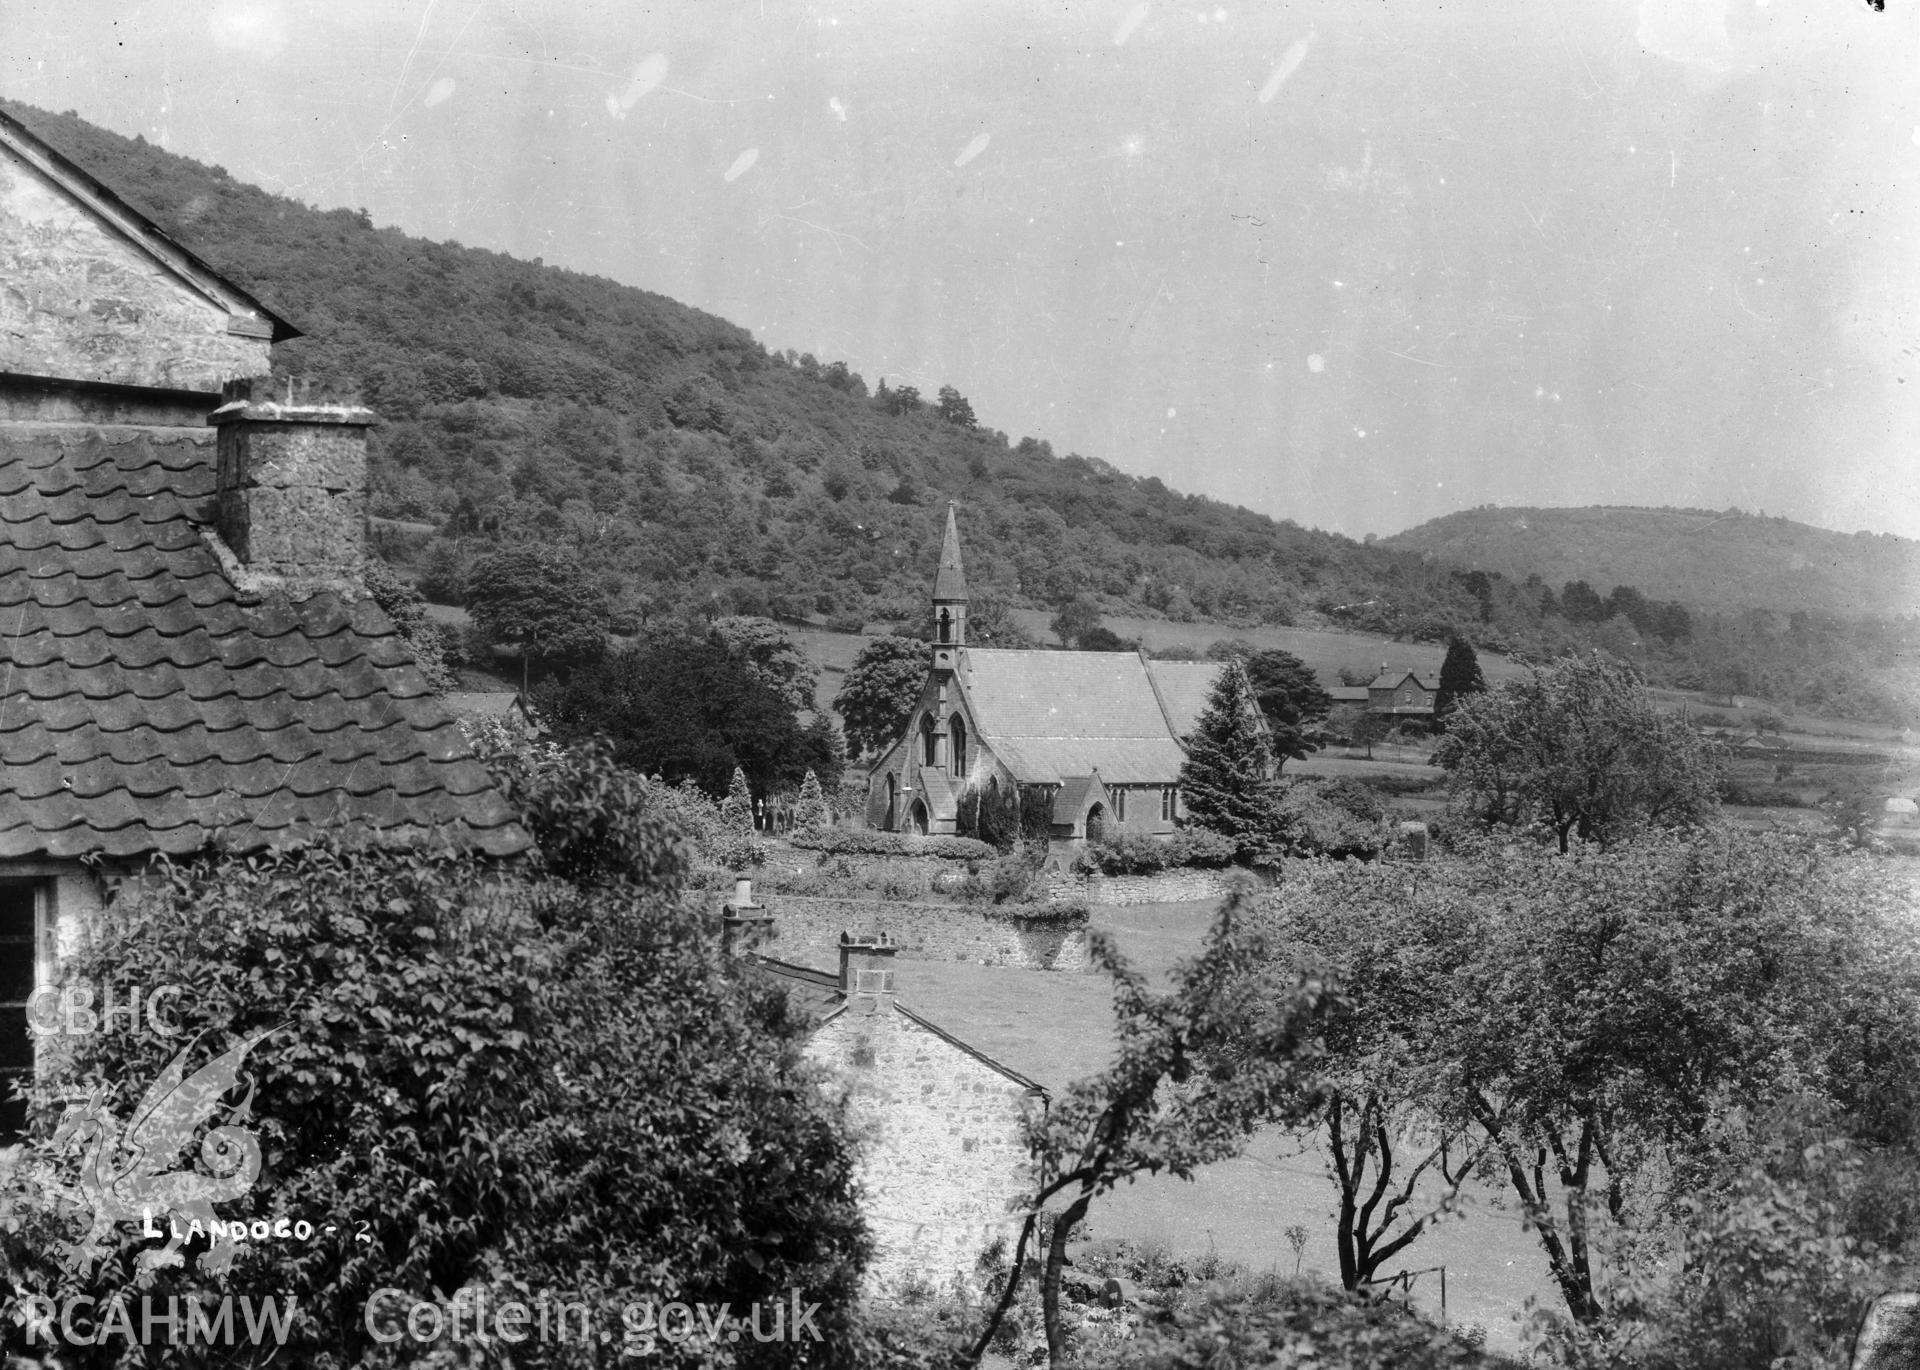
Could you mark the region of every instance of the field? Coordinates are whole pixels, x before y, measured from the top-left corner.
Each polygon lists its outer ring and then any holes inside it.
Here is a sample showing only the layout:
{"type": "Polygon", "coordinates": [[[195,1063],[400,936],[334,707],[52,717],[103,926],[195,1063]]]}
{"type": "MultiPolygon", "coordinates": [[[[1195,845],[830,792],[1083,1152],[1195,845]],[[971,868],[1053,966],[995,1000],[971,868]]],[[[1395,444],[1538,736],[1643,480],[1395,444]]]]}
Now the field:
{"type": "MultiPolygon", "coordinates": [[[[1164,1245],[1176,1258],[1193,1259],[1210,1251],[1250,1269],[1292,1271],[1295,1257],[1283,1230],[1297,1222],[1310,1232],[1300,1267],[1338,1283],[1331,1219],[1334,1194],[1316,1147],[1272,1130],[1259,1136],[1244,1156],[1206,1168],[1192,1183],[1153,1177],[1096,1201],[1085,1228],[1087,1239],[1121,1238],[1164,1245]]],[[[1100,975],[1013,970],[964,964],[910,961],[898,967],[901,1000],[979,1049],[1055,1090],[1104,1067],[1114,1044],[1108,982],[1100,975]]],[[[1409,1249],[1402,1270],[1446,1266],[1450,1322],[1486,1326],[1491,1347],[1512,1350],[1520,1345],[1516,1316],[1530,1296],[1547,1303],[1559,1297],[1547,1277],[1543,1252],[1499,1190],[1475,1185],[1464,1195],[1463,1214],[1433,1228],[1409,1249]]],[[[1196,952],[1213,910],[1208,903],[1099,908],[1095,924],[1112,932],[1129,959],[1160,981],[1175,961],[1196,952]]],[[[1438,1279],[1430,1273],[1416,1280],[1413,1301],[1434,1316],[1440,1315],[1438,1279]]]]}

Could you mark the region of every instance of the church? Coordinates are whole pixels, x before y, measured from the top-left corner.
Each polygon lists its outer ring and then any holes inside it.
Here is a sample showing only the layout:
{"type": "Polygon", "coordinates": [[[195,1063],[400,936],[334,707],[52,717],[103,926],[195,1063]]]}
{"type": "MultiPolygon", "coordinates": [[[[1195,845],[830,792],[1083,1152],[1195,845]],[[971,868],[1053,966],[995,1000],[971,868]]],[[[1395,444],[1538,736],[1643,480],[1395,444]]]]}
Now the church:
{"type": "Polygon", "coordinates": [[[1185,815],[1178,783],[1186,754],[1183,739],[1193,730],[1222,671],[1241,669],[1236,663],[1149,660],[1142,652],[1096,652],[982,648],[967,643],[968,601],[956,517],[951,505],[932,593],[934,632],[929,673],[901,737],[876,760],[868,776],[868,823],[885,831],[955,834],[962,800],[972,792],[993,803],[1009,792],[1042,791],[1051,802],[1051,837],[1071,841],[1117,828],[1148,835],[1169,835],[1185,815]]]}

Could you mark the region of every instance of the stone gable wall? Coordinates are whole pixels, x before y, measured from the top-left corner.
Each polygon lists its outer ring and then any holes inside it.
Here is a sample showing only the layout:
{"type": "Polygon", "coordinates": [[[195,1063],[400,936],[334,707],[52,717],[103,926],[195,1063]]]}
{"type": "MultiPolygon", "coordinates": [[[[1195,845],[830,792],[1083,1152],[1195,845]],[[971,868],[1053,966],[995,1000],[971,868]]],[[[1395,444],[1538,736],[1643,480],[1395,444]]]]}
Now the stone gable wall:
{"type": "Polygon", "coordinates": [[[1026,917],[968,906],[769,894],[765,902],[772,919],[770,936],[755,949],[779,960],[826,969],[838,967],[840,933],[886,932],[898,945],[901,959],[965,962],[1022,969],[1080,971],[1088,970],[1087,921],[1084,915],[1026,917]]]}
{"type": "Polygon", "coordinates": [[[1027,1110],[1042,1104],[1023,1087],[902,1013],[884,996],[873,1012],[859,1013],[854,1005],[815,1031],[808,1043],[807,1056],[829,1068],[849,1088],[851,1112],[860,1136],[859,1180],[865,1196],[862,1208],[877,1245],[867,1276],[869,1292],[882,1292],[911,1279],[947,1287],[956,1278],[977,1284],[979,1256],[1001,1238],[1010,1252],[1021,1220],[1010,1208],[1027,1190],[1031,1166],[1021,1127],[1027,1110]]]}
{"type": "Polygon", "coordinates": [[[0,154],[0,371],[166,389],[217,392],[226,380],[265,374],[270,370],[268,340],[229,334],[225,310],[202,297],[11,154],[0,154]]]}

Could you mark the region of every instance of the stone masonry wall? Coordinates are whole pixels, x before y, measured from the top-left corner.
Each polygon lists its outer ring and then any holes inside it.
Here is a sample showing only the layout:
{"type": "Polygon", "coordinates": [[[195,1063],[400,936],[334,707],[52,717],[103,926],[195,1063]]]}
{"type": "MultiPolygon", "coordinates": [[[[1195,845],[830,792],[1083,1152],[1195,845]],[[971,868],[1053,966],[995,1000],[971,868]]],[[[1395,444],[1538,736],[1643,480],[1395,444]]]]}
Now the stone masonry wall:
{"type": "Polygon", "coordinates": [[[1090,905],[1120,905],[1192,902],[1222,897],[1227,892],[1229,871],[1203,869],[1179,869],[1143,875],[1081,877],[1065,873],[1048,876],[1047,896],[1056,901],[1080,900],[1090,905]]]}
{"type": "Polygon", "coordinates": [[[1027,1190],[1030,1163],[1021,1128],[1026,1109],[1042,1106],[1027,1089],[903,1013],[884,995],[873,1012],[861,1014],[852,1006],[815,1031],[806,1049],[809,1057],[829,1067],[849,1087],[852,1116],[861,1135],[859,1178],[865,1196],[863,1210],[878,1248],[867,1275],[870,1292],[883,1292],[910,1278],[945,1287],[956,1279],[977,1281],[979,1256],[999,1237],[1012,1249],[1020,1221],[1010,1207],[1027,1190]]]}
{"type": "Polygon", "coordinates": [[[779,960],[824,969],[837,969],[840,933],[886,932],[898,945],[902,959],[966,962],[1023,969],[1081,971],[1088,969],[1086,919],[1082,916],[1026,918],[964,906],[772,894],[766,900],[772,920],[770,937],[755,949],[779,960]]]}
{"type": "Polygon", "coordinates": [[[0,154],[0,371],[166,389],[217,392],[225,380],[265,374],[270,368],[267,340],[228,333],[227,312],[192,291],[152,259],[9,154],[0,154]]]}

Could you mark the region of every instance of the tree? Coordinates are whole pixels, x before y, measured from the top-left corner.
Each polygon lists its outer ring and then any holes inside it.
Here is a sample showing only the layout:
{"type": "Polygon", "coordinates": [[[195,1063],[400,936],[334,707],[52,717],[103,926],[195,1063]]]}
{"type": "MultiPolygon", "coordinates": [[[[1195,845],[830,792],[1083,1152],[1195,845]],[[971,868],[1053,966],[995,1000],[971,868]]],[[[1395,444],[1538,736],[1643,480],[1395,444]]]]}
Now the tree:
{"type": "Polygon", "coordinates": [[[809,768],[802,782],[794,808],[794,828],[799,831],[812,831],[826,826],[831,822],[832,812],[816,773],[809,768]]]}
{"type": "MultiPolygon", "coordinates": [[[[4,1245],[9,1350],[21,1350],[17,1316],[23,1295],[184,1308],[230,1295],[291,1306],[285,1344],[221,1349],[219,1364],[372,1364],[391,1354],[370,1339],[415,1301],[496,1308],[544,1288],[587,1303],[593,1327],[619,1327],[622,1307],[662,1295],[726,1305],[738,1316],[804,1288],[830,1346],[859,1337],[851,1317],[867,1244],[857,1208],[853,1140],[844,1116],[804,1061],[804,1029],[727,954],[686,885],[685,848],[653,810],[620,806],[640,794],[598,757],[529,772],[525,814],[547,855],[590,845],[597,821],[629,836],[628,861],[574,871],[522,867],[506,882],[492,862],[441,852],[340,841],[155,867],[101,912],[64,972],[70,983],[190,986],[172,1002],[178,1036],[113,1029],[73,1038],[50,1066],[53,1096],[94,1094],[122,1120],[184,1046],[195,1069],[223,1043],[269,1034],[245,1060],[247,1111],[225,1120],[255,1133],[268,1161],[247,1193],[220,1204],[223,1221],[337,1223],[343,1237],[244,1246],[221,1280],[196,1261],[135,1279],[134,1257],[158,1248],[136,1221],[103,1233],[104,1258],[83,1276],[56,1261],[57,1241],[78,1239],[71,1202],[7,1199],[4,1245]]],[[[35,1159],[70,1183],[72,1147],[39,1142],[35,1159]]],[[[118,1365],[126,1348],[105,1343],[63,1364],[118,1365]]],[[[543,1364],[592,1365],[591,1343],[572,1354],[550,1343],[543,1364]]],[[[751,1365],[780,1365],[787,1348],[767,1347],[751,1365]]]]}
{"type": "Polygon", "coordinates": [[[899,415],[916,413],[921,405],[921,396],[916,386],[904,384],[890,389],[883,389],[879,397],[882,406],[888,414],[899,415]]]}
{"type": "Polygon", "coordinates": [[[1565,853],[1572,837],[1608,843],[1641,826],[1684,826],[1703,822],[1717,809],[1720,751],[1679,718],[1657,710],[1643,683],[1625,664],[1592,652],[1533,672],[1530,677],[1465,699],[1455,708],[1433,760],[1449,772],[1454,801],[1482,822],[1522,826],[1538,824],[1552,833],[1565,853]]]}
{"type": "Polygon", "coordinates": [[[650,634],[632,646],[574,672],[565,683],[547,683],[535,696],[540,710],[560,741],[571,742],[602,735],[612,740],[619,764],[675,783],[691,778],[716,798],[725,794],[734,770],[742,770],[755,791],[763,795],[796,787],[808,769],[838,774],[832,730],[807,727],[789,701],[764,679],[752,661],[733,654],[718,634],[677,627],[650,634]]]}
{"type": "Polygon", "coordinates": [[[1441,668],[1434,706],[1434,721],[1436,730],[1444,730],[1447,717],[1462,697],[1483,693],[1487,687],[1472,646],[1465,638],[1455,635],[1449,639],[1448,649],[1441,668]]]}
{"type": "Polygon", "coordinates": [[[1093,601],[1084,596],[1077,596],[1061,607],[1050,623],[1050,629],[1065,647],[1081,646],[1086,635],[1101,627],[1099,610],[1093,601]]]}
{"type": "Polygon", "coordinates": [[[1292,1115],[1312,1093],[1307,1083],[1316,1058],[1315,1028],[1329,996],[1320,982],[1290,972],[1275,976],[1263,939],[1246,924],[1250,896],[1242,884],[1224,902],[1200,956],[1175,968],[1170,991],[1154,995],[1103,930],[1090,935],[1094,963],[1112,977],[1120,1054],[1108,1071],[1072,1084],[1048,1111],[1028,1119],[1028,1140],[1036,1165],[1035,1188],[997,1308],[971,1355],[976,1364],[1016,1294],[1038,1213],[1062,1193],[1071,1196],[1052,1224],[1042,1277],[1042,1295],[1050,1364],[1058,1368],[1068,1356],[1058,1301],[1069,1239],[1095,1198],[1141,1175],[1165,1173],[1189,1180],[1197,1167],[1237,1154],[1259,1124],[1292,1115]]]}
{"type": "MultiPolygon", "coordinates": [[[[1390,868],[1320,867],[1262,901],[1258,916],[1281,966],[1312,965],[1340,981],[1344,997],[1327,1015],[1319,1077],[1328,1111],[1405,1123],[1350,1140],[1334,1162],[1343,1198],[1353,1190],[1353,1271],[1411,1232],[1419,1211],[1407,1207],[1400,1231],[1389,1230],[1405,1172],[1437,1152],[1450,1180],[1466,1160],[1512,1187],[1575,1322],[1596,1325],[1634,1313],[1603,1294],[1669,1284],[1690,1235],[1738,1217],[1745,1174],[1769,1144],[1749,1123],[1782,1106],[1824,1113],[1832,1131],[1882,1158],[1888,1195],[1911,1187],[1920,1091],[1909,1064],[1920,1047],[1920,952],[1903,926],[1899,892],[1871,860],[1807,839],[1711,827],[1559,856],[1521,844],[1467,841],[1456,860],[1390,868]],[[1356,1156],[1376,1167],[1370,1186],[1356,1156]]],[[[1890,1211],[1865,1201],[1855,1206],[1850,1239],[1893,1251],[1917,1233],[1911,1204],[1890,1211]]],[[[1789,1291],[1788,1262],[1747,1264],[1748,1294],[1770,1300],[1789,1291]]]]}
{"type": "Polygon", "coordinates": [[[1439,1025],[1473,1006],[1459,1002],[1457,972],[1475,952],[1473,909],[1434,894],[1417,867],[1369,866],[1317,863],[1260,902],[1258,917],[1281,964],[1315,966],[1342,988],[1324,1023],[1324,1054],[1316,1074],[1317,1099],[1302,1121],[1326,1140],[1327,1171],[1336,1193],[1335,1236],[1343,1288],[1362,1291],[1447,1209],[1487,1144],[1451,1115],[1440,1087],[1449,1070],[1439,1025]],[[1421,1199],[1420,1181],[1436,1176],[1443,1186],[1437,1199],[1421,1199]]]}
{"type": "Polygon", "coordinates": [[[1606,619],[1609,611],[1605,600],[1584,580],[1576,580],[1564,584],[1559,605],[1560,612],[1569,620],[1578,623],[1586,622],[1597,623],[1606,619]]]}
{"type": "Polygon", "coordinates": [[[1386,717],[1374,712],[1364,703],[1344,703],[1331,710],[1328,721],[1328,729],[1337,737],[1344,738],[1352,745],[1365,747],[1367,759],[1372,759],[1372,747],[1387,735],[1389,726],[1386,717]]]}
{"type": "Polygon", "coordinates": [[[1332,707],[1332,699],[1300,657],[1278,649],[1252,652],[1242,662],[1253,690],[1254,699],[1268,723],[1277,775],[1288,759],[1302,759],[1320,748],[1319,725],[1327,719],[1332,707]]]}
{"type": "Polygon", "coordinates": [[[518,643],[524,662],[534,658],[551,663],[577,664],[596,660],[606,652],[609,611],[605,592],[571,553],[529,545],[505,549],[476,560],[467,579],[467,605],[477,629],[494,645],[518,643]]]}
{"type": "Polygon", "coordinates": [[[1887,880],[1866,859],[1840,856],[1812,841],[1722,828],[1655,836],[1609,849],[1587,848],[1568,861],[1516,846],[1489,847],[1453,870],[1431,869],[1421,878],[1447,887],[1460,918],[1476,918],[1473,955],[1453,973],[1465,1012],[1435,1020],[1436,1045],[1447,1061],[1452,1116],[1472,1123],[1491,1146],[1489,1162],[1513,1187],[1576,1323],[1597,1324],[1612,1315],[1602,1295],[1600,1261],[1613,1233],[1644,1238],[1699,1225],[1682,1200],[1718,1205],[1729,1160],[1737,1172],[1752,1154],[1729,1125],[1799,1095],[1825,1101],[1855,1138],[1911,1156],[1920,1095],[1909,1064],[1920,1047],[1920,963],[1887,880]]]}
{"type": "Polygon", "coordinates": [[[969,603],[966,628],[968,641],[972,645],[1001,648],[1029,648],[1034,645],[1028,633],[1013,616],[1012,607],[1004,596],[987,590],[974,590],[969,603]]]}
{"type": "Polygon", "coordinates": [[[742,662],[796,713],[813,709],[819,672],[794,642],[787,630],[771,619],[747,616],[730,616],[714,620],[709,629],[734,657],[742,662]]]}
{"type": "Polygon", "coordinates": [[[972,429],[977,425],[974,412],[968,400],[952,386],[948,385],[941,388],[938,393],[937,413],[942,420],[964,429],[972,429]]]}
{"type": "Polygon", "coordinates": [[[1231,662],[1220,673],[1192,735],[1186,739],[1187,755],[1181,771],[1180,790],[1191,821],[1238,842],[1240,860],[1263,859],[1271,852],[1277,824],[1272,758],[1258,723],[1247,675],[1231,662]]]}
{"type": "Polygon", "coordinates": [[[754,826],[754,799],[744,771],[736,766],[733,772],[726,795],[721,804],[722,819],[738,830],[752,830],[754,826]]]}
{"type": "Polygon", "coordinates": [[[926,645],[912,638],[890,636],[869,639],[858,653],[832,703],[843,720],[847,741],[861,755],[882,751],[899,738],[927,680],[930,665],[926,645]]]}

